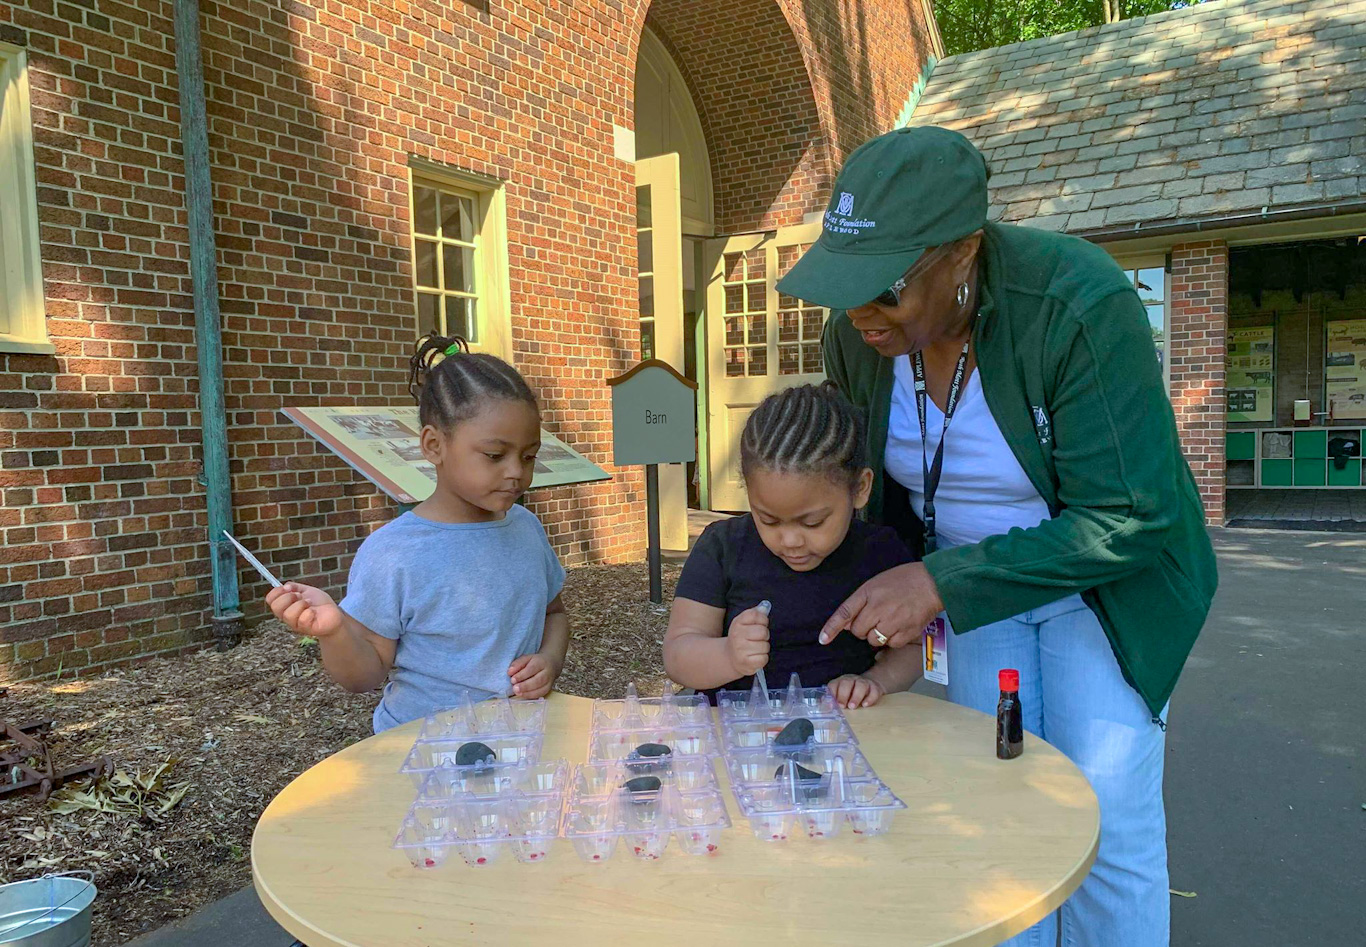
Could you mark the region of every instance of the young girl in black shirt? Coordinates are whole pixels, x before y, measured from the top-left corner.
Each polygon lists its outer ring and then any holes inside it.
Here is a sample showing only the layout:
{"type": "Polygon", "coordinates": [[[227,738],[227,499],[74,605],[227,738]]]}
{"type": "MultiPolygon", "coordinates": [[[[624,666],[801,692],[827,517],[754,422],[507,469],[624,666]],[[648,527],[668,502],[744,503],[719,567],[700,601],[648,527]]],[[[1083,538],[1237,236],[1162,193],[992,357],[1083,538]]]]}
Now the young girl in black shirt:
{"type": "Polygon", "coordinates": [[[880,649],[852,635],[840,635],[824,646],[817,639],[823,624],[838,607],[870,577],[914,558],[891,528],[868,525],[854,516],[868,501],[873,472],[866,466],[863,423],[856,409],[829,385],[791,388],[766,398],[749,416],[741,440],[741,462],[752,513],[709,525],[688,558],[678,583],[664,644],[665,670],[676,683],[712,693],[719,689],[749,689],[754,672],[763,667],[773,686],[784,686],[792,671],[799,674],[804,686],[829,685],[842,707],[871,707],[885,694],[906,689],[922,674],[920,648],[880,649]],[[767,617],[756,607],[764,599],[772,603],[767,617]]]}

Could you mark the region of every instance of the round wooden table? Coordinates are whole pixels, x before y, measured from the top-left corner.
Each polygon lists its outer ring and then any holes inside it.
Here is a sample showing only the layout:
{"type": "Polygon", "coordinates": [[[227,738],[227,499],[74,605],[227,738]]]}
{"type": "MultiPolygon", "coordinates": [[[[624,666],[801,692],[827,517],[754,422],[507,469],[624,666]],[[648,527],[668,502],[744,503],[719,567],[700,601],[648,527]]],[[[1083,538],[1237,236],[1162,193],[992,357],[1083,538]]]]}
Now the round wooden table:
{"type": "MultiPolygon", "coordinates": [[[[885,781],[908,805],[884,837],[756,841],[725,786],[732,826],[714,856],[688,856],[671,844],[660,861],[644,862],[621,850],[605,864],[581,862],[566,839],[557,841],[547,862],[529,866],[509,858],[487,868],[468,867],[455,857],[436,870],[420,871],[390,845],[414,793],[410,781],[397,771],[415,736],[416,723],[397,728],[341,751],[302,774],[277,796],[260,818],[251,846],[257,894],[276,921],[309,947],[439,947],[457,944],[510,945],[641,944],[645,947],[841,943],[986,947],[1021,932],[1061,904],[1087,874],[1095,856],[1100,830],[1096,796],[1075,766],[1052,747],[1028,735],[1023,757],[1001,762],[994,757],[994,719],[938,699],[902,693],[849,715],[863,751],[885,781]]],[[[554,694],[549,701],[544,758],[584,761],[592,701],[554,694]]]]}

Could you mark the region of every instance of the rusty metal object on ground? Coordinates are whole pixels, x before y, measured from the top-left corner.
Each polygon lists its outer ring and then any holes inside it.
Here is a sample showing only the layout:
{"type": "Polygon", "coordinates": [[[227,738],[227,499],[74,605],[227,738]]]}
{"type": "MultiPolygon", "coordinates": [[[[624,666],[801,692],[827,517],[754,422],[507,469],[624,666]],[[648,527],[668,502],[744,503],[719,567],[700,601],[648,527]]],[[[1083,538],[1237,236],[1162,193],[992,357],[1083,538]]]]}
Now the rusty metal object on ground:
{"type": "Polygon", "coordinates": [[[15,724],[0,717],[0,796],[15,792],[37,788],[40,798],[45,799],[66,781],[87,776],[110,775],[113,771],[113,763],[103,755],[92,761],[64,769],[56,769],[45,737],[52,727],[52,721],[41,720],[15,724]]]}

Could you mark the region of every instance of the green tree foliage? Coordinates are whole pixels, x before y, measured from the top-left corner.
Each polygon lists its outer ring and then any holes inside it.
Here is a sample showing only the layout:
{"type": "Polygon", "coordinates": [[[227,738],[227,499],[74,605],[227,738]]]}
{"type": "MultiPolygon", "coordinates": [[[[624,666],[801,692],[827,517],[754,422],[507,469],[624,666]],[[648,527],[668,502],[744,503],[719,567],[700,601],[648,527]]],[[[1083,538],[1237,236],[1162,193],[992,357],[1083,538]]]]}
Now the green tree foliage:
{"type": "Polygon", "coordinates": [[[1200,0],[935,0],[934,9],[947,53],[951,55],[1050,36],[1084,28],[1188,6],[1200,0]]]}

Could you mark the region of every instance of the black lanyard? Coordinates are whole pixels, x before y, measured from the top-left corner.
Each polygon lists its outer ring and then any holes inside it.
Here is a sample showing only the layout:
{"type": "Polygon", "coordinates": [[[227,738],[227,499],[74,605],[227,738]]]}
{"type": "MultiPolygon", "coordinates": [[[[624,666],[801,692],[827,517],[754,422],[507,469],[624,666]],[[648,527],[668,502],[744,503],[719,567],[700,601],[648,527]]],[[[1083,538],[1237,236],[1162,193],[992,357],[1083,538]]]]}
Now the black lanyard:
{"type": "Polygon", "coordinates": [[[926,455],[927,432],[926,415],[926,403],[927,395],[922,353],[917,351],[912,358],[917,409],[922,441],[924,550],[927,555],[937,548],[934,502],[942,471],[945,437],[958,402],[967,365],[971,340],[965,341],[954,372],[944,412],[944,421],[941,436],[931,465],[926,455]]]}

